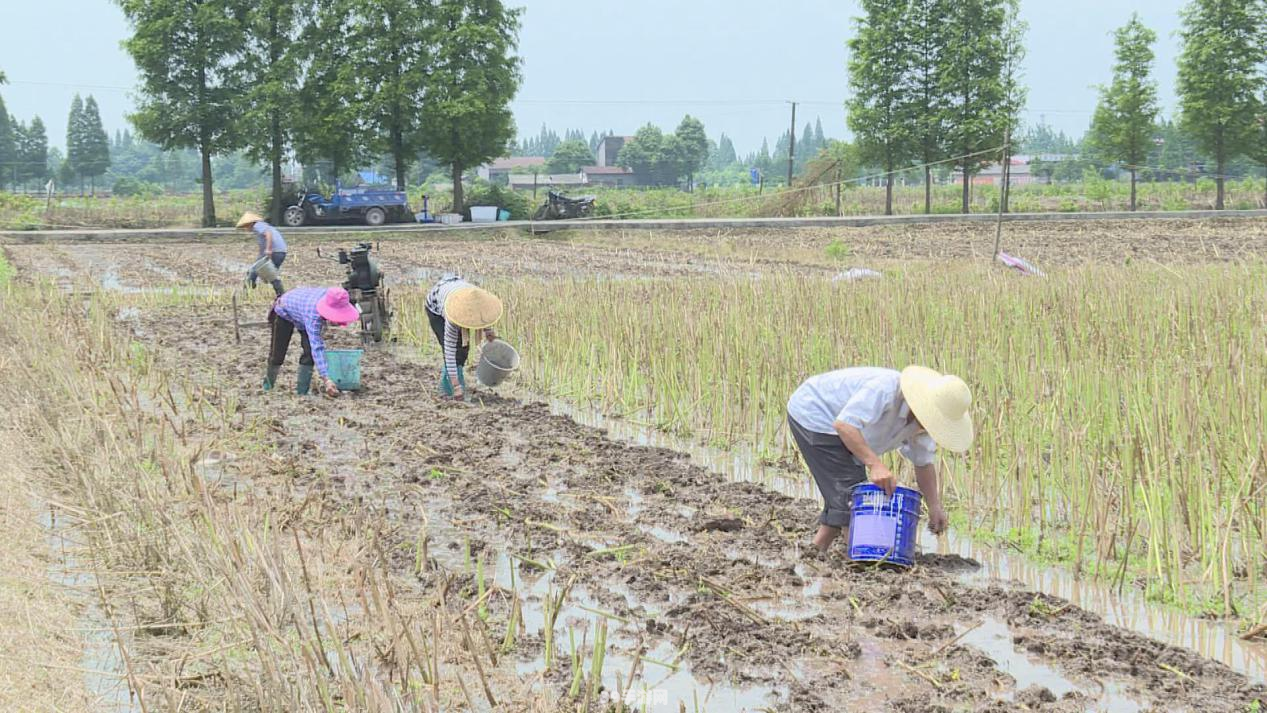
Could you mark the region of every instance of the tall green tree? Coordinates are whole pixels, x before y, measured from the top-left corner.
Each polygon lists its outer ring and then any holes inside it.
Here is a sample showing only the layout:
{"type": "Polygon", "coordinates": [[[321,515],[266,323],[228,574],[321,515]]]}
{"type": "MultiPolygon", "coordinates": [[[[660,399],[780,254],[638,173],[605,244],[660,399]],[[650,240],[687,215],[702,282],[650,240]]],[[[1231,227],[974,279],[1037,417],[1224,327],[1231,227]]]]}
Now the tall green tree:
{"type": "Polygon", "coordinates": [[[248,5],[244,18],[244,28],[248,39],[240,56],[237,72],[246,88],[241,115],[243,144],[250,159],[268,164],[271,172],[271,196],[269,214],[271,222],[281,224],[283,208],[282,161],[294,135],[300,107],[299,92],[300,74],[306,48],[301,39],[301,27],[298,18],[300,9],[307,10],[311,7],[299,0],[254,0],[248,5]]]}
{"type": "Polygon", "coordinates": [[[1130,211],[1137,209],[1137,175],[1140,165],[1144,163],[1153,147],[1154,129],[1158,112],[1157,87],[1151,76],[1154,55],[1152,47],[1157,35],[1142,23],[1137,13],[1129,22],[1115,32],[1116,57],[1111,84],[1100,89],[1100,98],[1093,117],[1088,138],[1095,154],[1104,161],[1125,164],[1131,176],[1130,211]]]}
{"type": "Polygon", "coordinates": [[[351,43],[352,54],[347,58],[361,90],[354,99],[360,106],[371,136],[376,137],[371,150],[391,155],[397,190],[405,190],[410,160],[422,150],[421,130],[424,120],[424,98],[434,61],[434,35],[438,30],[433,3],[414,0],[352,0],[351,43]]]}
{"type": "Polygon", "coordinates": [[[84,193],[83,175],[85,175],[82,167],[86,157],[86,135],[84,117],[84,105],[81,97],[77,92],[73,98],[67,121],[66,142],[67,152],[65,157],[73,173],[78,176],[80,195],[84,193]]]}
{"type": "Polygon", "coordinates": [[[848,64],[849,85],[851,96],[847,101],[848,122],[856,138],[856,145],[864,161],[882,167],[886,174],[885,215],[892,215],[893,187],[897,169],[912,156],[910,115],[906,92],[910,49],[906,23],[909,0],[863,0],[860,4],[864,16],[856,19],[856,34],[848,43],[850,54],[848,64]]]}
{"type": "Polygon", "coordinates": [[[971,178],[989,161],[1009,159],[1006,151],[992,151],[1005,144],[1004,138],[1016,132],[1019,112],[1024,103],[1025,91],[1019,80],[1020,62],[1024,54],[1022,40],[1025,27],[1019,20],[1017,0],[956,0],[945,23],[946,47],[942,53],[939,70],[944,98],[947,102],[946,131],[947,146],[962,177],[962,213],[969,213],[971,178]]]}
{"type": "MultiPolygon", "coordinates": [[[[1263,166],[1264,172],[1264,196],[1263,207],[1267,209],[1267,80],[1265,80],[1262,94],[1257,103],[1256,117],[1252,131],[1250,144],[1247,154],[1255,162],[1263,166]]],[[[1263,66],[1263,72],[1267,75],[1267,61],[1263,66]]]]}
{"type": "Polygon", "coordinates": [[[435,0],[435,35],[433,61],[427,80],[426,103],[422,106],[425,117],[420,133],[422,146],[431,157],[451,168],[454,210],[464,208],[462,177],[466,169],[505,155],[515,135],[515,126],[509,104],[517,92],[521,81],[520,61],[516,54],[521,10],[508,8],[499,0],[435,0]]]}
{"type": "Polygon", "coordinates": [[[719,138],[717,150],[712,158],[711,164],[714,169],[723,169],[731,166],[737,163],[738,159],[733,142],[724,132],[719,138]]]}
{"type": "Polygon", "coordinates": [[[82,141],[78,169],[81,175],[89,177],[92,192],[95,196],[95,183],[97,178],[105,174],[111,163],[109,140],[103,126],[98,105],[94,97],[89,95],[83,106],[82,119],[82,141]]]}
{"type": "Polygon", "coordinates": [[[17,147],[15,129],[15,122],[11,120],[2,96],[0,96],[0,190],[7,185],[13,185],[16,189],[17,147]]]}
{"type": "Polygon", "coordinates": [[[944,66],[941,60],[947,49],[948,35],[946,27],[953,10],[952,0],[911,0],[905,25],[909,38],[909,73],[906,100],[915,157],[923,164],[923,181],[925,192],[924,213],[932,213],[932,165],[946,157],[946,132],[948,105],[942,73],[944,66]]]}
{"type": "Polygon", "coordinates": [[[1181,127],[1194,138],[1202,150],[1213,158],[1216,166],[1216,209],[1224,209],[1224,184],[1228,162],[1247,151],[1255,125],[1257,97],[1265,81],[1260,66],[1267,58],[1267,21],[1267,3],[1263,0],[1193,0],[1182,12],[1182,48],[1178,63],[1178,92],[1181,127]]]}
{"type": "Polygon", "coordinates": [[[580,171],[581,167],[594,165],[595,158],[588,145],[584,140],[571,139],[560,143],[546,162],[547,171],[552,174],[576,173],[580,171]]]}
{"type": "Polygon", "coordinates": [[[39,116],[35,116],[28,127],[19,123],[18,163],[19,167],[18,176],[22,183],[28,185],[33,182],[42,184],[47,180],[49,175],[47,170],[48,154],[48,143],[45,125],[39,116]]]}
{"type": "Polygon", "coordinates": [[[116,0],[132,25],[133,35],[123,43],[139,70],[141,80],[137,111],[129,118],[142,136],[166,149],[194,148],[201,158],[201,183],[203,198],[203,226],[210,227],[216,224],[213,184],[212,157],[233,151],[240,146],[239,98],[244,90],[236,68],[246,39],[240,23],[242,9],[239,0],[116,0]]]}
{"type": "Polygon", "coordinates": [[[368,158],[365,107],[358,90],[361,83],[356,63],[347,60],[354,55],[352,44],[354,36],[350,28],[354,5],[350,0],[326,0],[316,5],[314,19],[303,28],[301,44],[307,51],[304,74],[301,85],[294,140],[296,157],[306,165],[318,165],[330,182],[368,158]]]}
{"type": "Polygon", "coordinates": [[[639,129],[632,138],[625,142],[618,155],[616,161],[619,166],[631,169],[634,173],[653,181],[657,179],[663,153],[664,136],[662,130],[649,123],[639,129]]]}
{"type": "Polygon", "coordinates": [[[687,188],[693,188],[694,176],[704,165],[708,157],[709,144],[702,121],[687,114],[681,121],[674,134],[679,143],[678,151],[681,155],[681,172],[687,176],[687,188]]]}

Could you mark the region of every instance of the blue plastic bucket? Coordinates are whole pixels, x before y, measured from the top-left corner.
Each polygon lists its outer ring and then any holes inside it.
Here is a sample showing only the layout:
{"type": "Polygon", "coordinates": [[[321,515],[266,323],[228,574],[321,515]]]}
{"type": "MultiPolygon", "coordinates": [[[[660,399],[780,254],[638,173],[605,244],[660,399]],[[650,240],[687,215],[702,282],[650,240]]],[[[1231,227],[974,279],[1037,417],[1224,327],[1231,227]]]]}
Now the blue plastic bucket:
{"type": "Polygon", "coordinates": [[[329,376],[341,391],[358,391],[361,387],[360,383],[361,375],[360,360],[365,350],[357,349],[351,350],[326,350],[326,356],[329,376]]]}
{"type": "Polygon", "coordinates": [[[920,515],[921,497],[917,490],[898,486],[891,498],[881,488],[867,482],[854,488],[852,496],[852,519],[849,535],[849,556],[855,562],[883,562],[908,567],[913,564],[918,532],[917,528],[920,515]]]}
{"type": "Polygon", "coordinates": [[[497,216],[497,221],[509,221],[511,217],[511,211],[504,209],[499,209],[497,216]]]}

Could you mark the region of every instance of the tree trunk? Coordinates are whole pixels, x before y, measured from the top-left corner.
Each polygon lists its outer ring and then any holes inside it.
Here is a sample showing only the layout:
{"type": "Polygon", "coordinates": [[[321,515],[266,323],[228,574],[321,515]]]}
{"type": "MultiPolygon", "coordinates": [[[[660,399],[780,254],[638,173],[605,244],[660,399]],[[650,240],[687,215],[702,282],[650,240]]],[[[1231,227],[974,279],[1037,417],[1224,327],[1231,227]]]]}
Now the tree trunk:
{"type": "Polygon", "coordinates": [[[1264,161],[1264,175],[1265,179],[1264,188],[1264,201],[1263,208],[1267,210],[1267,161],[1264,161]]]}
{"type": "Polygon", "coordinates": [[[270,221],[275,225],[280,225],[282,220],[282,174],[281,170],[282,134],[279,114],[275,111],[271,113],[270,121],[271,141],[270,154],[272,174],[272,195],[270,211],[270,221]]]}
{"type": "Polygon", "coordinates": [[[931,214],[931,166],[926,156],[925,159],[924,181],[925,187],[925,214],[931,214]]]}
{"type": "Polygon", "coordinates": [[[970,182],[971,178],[967,164],[963,165],[962,188],[962,195],[961,212],[967,215],[970,211],[970,182]]]}
{"type": "Polygon", "coordinates": [[[1130,171],[1131,179],[1130,206],[1130,211],[1134,213],[1137,209],[1137,170],[1133,167],[1130,171]]]}
{"type": "Polygon", "coordinates": [[[1215,210],[1224,210],[1224,186],[1225,164],[1225,153],[1222,133],[1217,139],[1216,150],[1216,168],[1217,172],[1216,183],[1216,197],[1215,210]]]}
{"type": "Polygon", "coordinates": [[[887,163],[885,209],[885,215],[892,215],[893,184],[894,178],[894,169],[892,159],[887,163]]]}
{"type": "Polygon", "coordinates": [[[463,206],[464,198],[462,179],[463,168],[460,163],[455,162],[452,166],[453,194],[453,212],[463,212],[464,204],[463,206]]]}
{"type": "Polygon", "coordinates": [[[1222,156],[1219,156],[1217,163],[1216,192],[1215,210],[1224,210],[1224,169],[1224,161],[1222,156]]]}
{"type": "Polygon", "coordinates": [[[202,227],[214,227],[216,223],[212,177],[210,142],[205,131],[200,147],[202,175],[203,210],[202,227]]]}
{"type": "Polygon", "coordinates": [[[403,132],[401,127],[401,123],[398,118],[399,112],[397,109],[393,116],[393,123],[391,131],[391,143],[394,160],[394,166],[396,177],[396,189],[399,191],[405,191],[405,165],[403,132]]]}

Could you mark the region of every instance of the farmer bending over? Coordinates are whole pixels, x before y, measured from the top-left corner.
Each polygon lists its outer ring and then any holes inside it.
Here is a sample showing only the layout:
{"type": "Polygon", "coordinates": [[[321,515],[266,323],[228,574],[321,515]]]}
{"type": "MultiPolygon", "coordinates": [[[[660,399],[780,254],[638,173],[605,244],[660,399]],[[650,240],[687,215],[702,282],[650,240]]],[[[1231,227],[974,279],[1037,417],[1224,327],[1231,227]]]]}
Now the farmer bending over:
{"type": "Polygon", "coordinates": [[[501,317],[503,309],[500,299],[491,293],[471,284],[455,273],[447,273],[429,291],[426,298],[426,307],[431,326],[443,352],[443,369],[440,382],[441,393],[459,400],[464,398],[465,382],[463,368],[467,361],[473,331],[482,332],[488,342],[497,339],[492,327],[501,317]]]}
{"type": "MultiPolygon", "coordinates": [[[[245,229],[255,233],[259,251],[256,259],[267,257],[279,271],[286,256],[287,246],[282,234],[274,227],[257,214],[252,212],[245,212],[235,227],[245,229]]],[[[283,285],[279,277],[271,282],[276,294],[280,297],[284,291],[283,285]]],[[[248,275],[248,279],[252,288],[256,286],[258,276],[253,269],[248,275]]]]}
{"type": "Polygon", "coordinates": [[[847,368],[811,377],[799,386],[788,401],[788,423],[794,438],[825,502],[813,542],[823,552],[843,531],[847,541],[853,488],[867,480],[893,495],[897,480],[879,457],[895,448],[914,465],[918,486],[929,511],[929,529],[938,535],[947,527],[947,516],[941,503],[935,457],[937,445],[953,452],[967,451],[973,439],[970,390],[960,378],[913,365],[900,372],[891,369],[868,367],[847,368]]]}
{"type": "Polygon", "coordinates": [[[267,370],[263,385],[265,391],[271,390],[283,365],[293,333],[298,327],[301,337],[302,351],[297,379],[297,393],[304,396],[309,393],[314,366],[323,380],[325,395],[335,397],[339,392],[337,385],[329,378],[322,330],[326,322],[341,327],[359,320],[359,313],[356,307],[350,304],[348,293],[343,288],[299,287],[285,293],[276,299],[268,315],[268,321],[271,327],[271,344],[267,370]]]}

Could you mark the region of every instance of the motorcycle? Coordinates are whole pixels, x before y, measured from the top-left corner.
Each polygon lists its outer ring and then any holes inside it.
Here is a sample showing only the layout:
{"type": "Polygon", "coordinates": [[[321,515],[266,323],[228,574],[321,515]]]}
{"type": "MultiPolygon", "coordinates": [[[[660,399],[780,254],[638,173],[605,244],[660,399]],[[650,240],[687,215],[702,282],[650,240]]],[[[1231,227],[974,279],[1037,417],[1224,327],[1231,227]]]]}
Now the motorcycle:
{"type": "Polygon", "coordinates": [[[573,198],[549,190],[547,202],[538,208],[533,219],[538,221],[547,220],[572,219],[589,217],[593,212],[596,196],[590,195],[573,198]]]}

